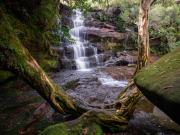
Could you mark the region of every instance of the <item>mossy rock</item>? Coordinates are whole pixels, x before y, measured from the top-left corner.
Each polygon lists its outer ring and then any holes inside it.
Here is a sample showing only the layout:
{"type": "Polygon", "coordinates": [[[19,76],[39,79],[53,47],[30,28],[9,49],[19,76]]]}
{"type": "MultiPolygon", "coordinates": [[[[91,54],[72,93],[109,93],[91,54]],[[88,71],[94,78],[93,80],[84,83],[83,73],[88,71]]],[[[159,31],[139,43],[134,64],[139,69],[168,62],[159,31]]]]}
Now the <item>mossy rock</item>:
{"type": "Polygon", "coordinates": [[[78,83],[79,79],[75,80],[73,80],[69,82],[68,82],[64,85],[62,87],[65,91],[71,89],[75,89],[79,84],[78,83]]]}
{"type": "Polygon", "coordinates": [[[147,98],[158,107],[168,115],[176,122],[180,124],[180,116],[179,118],[180,110],[180,60],[180,48],[164,56],[159,60],[153,64],[142,70],[136,75],[134,80],[136,84],[138,87],[147,98]]]}
{"type": "Polygon", "coordinates": [[[74,124],[70,123],[63,124],[65,123],[63,123],[50,126],[47,128],[41,133],[38,135],[81,135],[79,134],[88,135],[103,135],[103,132],[100,126],[95,123],[87,124],[82,124],[81,122],[77,124],[73,123],[74,124]]]}

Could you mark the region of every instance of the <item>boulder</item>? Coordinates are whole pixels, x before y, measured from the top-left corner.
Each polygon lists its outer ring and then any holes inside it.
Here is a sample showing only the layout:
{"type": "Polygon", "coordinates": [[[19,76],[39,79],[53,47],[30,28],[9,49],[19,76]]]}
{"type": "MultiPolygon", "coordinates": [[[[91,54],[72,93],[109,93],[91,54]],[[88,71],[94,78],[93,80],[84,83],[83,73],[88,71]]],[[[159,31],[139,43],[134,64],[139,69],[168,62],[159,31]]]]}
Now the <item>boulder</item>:
{"type": "Polygon", "coordinates": [[[116,57],[110,57],[110,59],[109,60],[105,62],[105,66],[107,67],[118,66],[127,66],[131,64],[134,65],[137,63],[137,56],[129,54],[126,52],[118,52],[116,57]]]}
{"type": "Polygon", "coordinates": [[[180,125],[180,115],[179,117],[180,111],[180,49],[176,49],[176,50],[164,56],[159,60],[153,64],[141,70],[135,77],[134,81],[137,86],[148,99],[163,111],[171,118],[180,125]]]}

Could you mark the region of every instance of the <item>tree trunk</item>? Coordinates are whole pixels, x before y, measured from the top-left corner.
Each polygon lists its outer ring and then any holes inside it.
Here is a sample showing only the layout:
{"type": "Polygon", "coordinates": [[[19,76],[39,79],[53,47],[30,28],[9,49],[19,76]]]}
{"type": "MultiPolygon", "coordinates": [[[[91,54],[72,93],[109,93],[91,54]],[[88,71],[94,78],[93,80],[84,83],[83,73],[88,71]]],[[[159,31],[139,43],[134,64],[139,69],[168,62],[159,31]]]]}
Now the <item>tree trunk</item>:
{"type": "Polygon", "coordinates": [[[149,34],[148,30],[149,24],[149,14],[150,6],[152,2],[152,0],[141,0],[140,4],[139,13],[138,36],[138,48],[139,52],[138,57],[138,62],[137,66],[136,71],[135,73],[139,71],[141,69],[149,64],[150,57],[150,53],[149,38],[149,34]]]}
{"type": "MultiPolygon", "coordinates": [[[[141,0],[140,3],[139,13],[139,17],[138,36],[138,61],[136,70],[134,74],[135,75],[138,71],[147,66],[149,62],[150,54],[149,49],[150,51],[149,40],[149,34],[148,30],[149,22],[149,18],[148,20],[149,14],[150,6],[153,1],[151,0],[141,0]]],[[[119,102],[117,105],[117,111],[116,111],[118,116],[122,116],[125,118],[129,119],[130,116],[133,112],[135,108],[135,106],[138,101],[142,96],[141,92],[139,91],[135,85],[133,80],[131,80],[126,89],[121,93],[120,94],[118,100],[119,98],[119,102]]]]}

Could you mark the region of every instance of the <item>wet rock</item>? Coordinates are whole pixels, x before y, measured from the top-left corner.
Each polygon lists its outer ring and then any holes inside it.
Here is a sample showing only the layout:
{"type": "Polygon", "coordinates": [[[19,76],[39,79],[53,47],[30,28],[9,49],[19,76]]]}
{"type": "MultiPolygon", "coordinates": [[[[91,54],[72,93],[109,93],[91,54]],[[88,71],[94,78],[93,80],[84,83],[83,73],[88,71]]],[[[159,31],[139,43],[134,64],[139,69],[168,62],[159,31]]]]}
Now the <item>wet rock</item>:
{"type": "Polygon", "coordinates": [[[76,67],[76,62],[72,59],[68,59],[64,58],[66,59],[60,59],[61,64],[63,68],[68,69],[74,69],[75,71],[76,67]]]}
{"type": "Polygon", "coordinates": [[[57,74],[58,73],[56,73],[53,78],[56,83],[62,86],[63,85],[67,84],[67,83],[78,79],[78,86],[72,89],[68,89],[66,92],[72,97],[75,99],[80,99],[90,104],[95,105],[101,104],[105,102],[108,103],[116,99],[118,95],[122,88],[123,87],[115,87],[107,86],[109,87],[102,85],[98,78],[102,76],[102,73],[99,71],[94,70],[87,72],[81,72],[74,70],[64,70],[57,74]]]}
{"type": "Polygon", "coordinates": [[[88,27],[82,31],[82,33],[86,34],[90,40],[96,37],[97,38],[101,39],[99,40],[105,39],[107,40],[108,39],[115,42],[119,42],[125,39],[126,37],[126,33],[121,33],[117,32],[114,30],[107,28],[102,28],[92,27],[88,27]]]}
{"type": "Polygon", "coordinates": [[[105,67],[109,67],[117,65],[116,64],[116,60],[111,57],[108,61],[105,62],[105,67]]]}
{"type": "Polygon", "coordinates": [[[90,47],[86,47],[85,50],[86,57],[89,57],[94,55],[94,49],[91,45],[90,47]]]}
{"type": "Polygon", "coordinates": [[[64,52],[64,48],[60,47],[50,47],[50,49],[51,55],[56,56],[63,56],[64,52]]]}
{"type": "Polygon", "coordinates": [[[133,67],[129,67],[125,66],[121,67],[123,66],[119,67],[107,67],[103,69],[102,70],[111,76],[113,76],[111,77],[117,80],[124,80],[132,78],[133,74],[134,74],[135,68],[133,67]]]}
{"type": "Polygon", "coordinates": [[[77,80],[73,80],[69,82],[68,82],[62,86],[64,90],[74,89],[79,85],[78,81],[79,83],[79,79],[75,79],[77,80]]]}
{"type": "Polygon", "coordinates": [[[62,19],[62,24],[68,26],[72,26],[73,23],[72,22],[71,18],[72,10],[67,6],[63,4],[60,4],[59,7],[59,12],[62,18],[61,21],[62,19]]]}
{"type": "Polygon", "coordinates": [[[73,59],[74,57],[74,50],[72,46],[68,46],[64,47],[64,55],[69,59],[73,59]]]}
{"type": "Polygon", "coordinates": [[[129,61],[121,59],[117,61],[116,62],[116,66],[127,66],[129,63],[129,61]]]}
{"type": "Polygon", "coordinates": [[[127,53],[125,53],[121,52],[117,54],[116,57],[111,57],[107,62],[106,60],[105,64],[106,67],[117,66],[128,66],[130,64],[136,64],[137,62],[137,56],[131,55],[127,53]]]}

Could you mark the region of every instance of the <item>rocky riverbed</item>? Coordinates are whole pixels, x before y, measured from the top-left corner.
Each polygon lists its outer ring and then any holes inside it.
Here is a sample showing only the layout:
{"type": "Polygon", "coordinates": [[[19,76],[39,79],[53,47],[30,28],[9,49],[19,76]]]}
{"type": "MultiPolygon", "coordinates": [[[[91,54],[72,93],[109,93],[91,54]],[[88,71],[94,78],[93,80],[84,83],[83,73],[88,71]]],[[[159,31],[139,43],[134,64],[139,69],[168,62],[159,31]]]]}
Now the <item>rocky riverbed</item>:
{"type": "MultiPolygon", "coordinates": [[[[116,66],[112,67],[106,67],[93,69],[85,71],[71,70],[64,70],[52,75],[53,80],[58,84],[62,86],[71,97],[82,100],[93,106],[94,105],[103,105],[111,103],[115,101],[118,95],[121,91],[127,84],[127,82],[132,76],[135,68],[126,66],[116,66]]],[[[166,115],[151,103],[144,97],[136,104],[136,109],[129,123],[129,128],[128,132],[112,134],[114,135],[144,135],[148,134],[167,135],[180,135],[180,127],[175,123],[166,115]]],[[[107,133],[107,134],[112,135],[108,133],[107,133]]]]}
{"type": "Polygon", "coordinates": [[[128,81],[125,75],[121,74],[121,79],[114,79],[109,73],[105,72],[105,69],[103,68],[98,68],[96,69],[90,69],[86,71],[70,70],[65,70],[55,74],[52,77],[55,81],[57,84],[62,85],[68,87],[67,84],[68,84],[74,87],[67,89],[66,89],[68,94],[73,97],[75,98],[79,98],[85,102],[87,102],[90,104],[103,104],[101,103],[107,104],[111,103],[115,100],[122,89],[127,85],[127,81],[128,81]]]}

